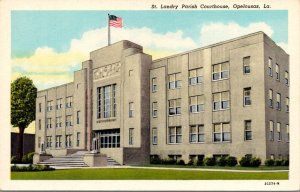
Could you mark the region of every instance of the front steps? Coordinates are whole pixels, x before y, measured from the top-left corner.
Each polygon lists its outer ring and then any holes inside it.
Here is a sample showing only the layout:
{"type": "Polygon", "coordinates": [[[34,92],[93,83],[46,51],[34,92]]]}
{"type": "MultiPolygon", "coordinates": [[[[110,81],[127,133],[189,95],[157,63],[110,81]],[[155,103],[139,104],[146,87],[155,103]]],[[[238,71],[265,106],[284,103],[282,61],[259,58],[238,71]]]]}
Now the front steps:
{"type": "MultiPolygon", "coordinates": [[[[54,157],[38,163],[40,165],[47,165],[56,168],[68,167],[73,168],[82,168],[87,167],[89,166],[85,164],[83,158],[85,153],[87,153],[87,151],[77,151],[76,153],[70,154],[66,156],[58,157],[54,157]]],[[[107,166],[120,166],[120,164],[110,157],[107,157],[107,166]]]]}

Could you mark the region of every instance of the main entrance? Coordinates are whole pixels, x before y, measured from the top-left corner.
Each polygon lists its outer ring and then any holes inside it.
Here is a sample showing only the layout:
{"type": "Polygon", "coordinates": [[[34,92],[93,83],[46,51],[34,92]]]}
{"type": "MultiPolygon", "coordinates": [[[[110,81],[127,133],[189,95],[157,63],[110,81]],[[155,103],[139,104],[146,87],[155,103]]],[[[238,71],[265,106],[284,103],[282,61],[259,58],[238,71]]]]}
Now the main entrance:
{"type": "Polygon", "coordinates": [[[105,130],[95,131],[94,134],[94,139],[96,139],[98,140],[97,145],[98,145],[98,149],[101,148],[119,148],[120,146],[120,129],[108,129],[110,130],[105,130]]]}

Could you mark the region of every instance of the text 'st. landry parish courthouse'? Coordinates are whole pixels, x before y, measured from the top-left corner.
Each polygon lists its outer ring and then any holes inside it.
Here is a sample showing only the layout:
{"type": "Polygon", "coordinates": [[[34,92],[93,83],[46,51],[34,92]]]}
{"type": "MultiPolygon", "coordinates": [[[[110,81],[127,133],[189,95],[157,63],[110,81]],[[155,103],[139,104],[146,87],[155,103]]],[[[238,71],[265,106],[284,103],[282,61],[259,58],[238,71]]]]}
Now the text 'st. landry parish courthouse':
{"type": "Polygon", "coordinates": [[[82,63],[82,69],[74,72],[74,81],[70,83],[40,91],[37,95],[36,106],[36,152],[50,155],[54,157],[63,156],[81,151],[92,152],[99,152],[113,159],[120,164],[140,164],[149,163],[150,156],[157,156],[164,158],[182,159],[187,162],[191,159],[229,155],[239,158],[246,156],[260,157],[263,161],[270,158],[277,159],[287,159],[289,155],[289,55],[277,45],[263,32],[257,32],[251,34],[171,56],[155,60],[150,55],[143,53],[143,47],[130,41],[124,40],[91,52],[90,59],[82,63]]]}

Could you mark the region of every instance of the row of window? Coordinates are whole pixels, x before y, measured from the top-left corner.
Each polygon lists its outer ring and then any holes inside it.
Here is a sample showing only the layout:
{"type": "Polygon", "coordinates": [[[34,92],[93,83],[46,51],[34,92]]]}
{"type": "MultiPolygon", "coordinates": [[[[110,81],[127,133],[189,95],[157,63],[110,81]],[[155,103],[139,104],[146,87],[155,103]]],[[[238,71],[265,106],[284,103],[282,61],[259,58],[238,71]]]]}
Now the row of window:
{"type": "MultiPolygon", "coordinates": [[[[273,63],[272,58],[269,57],[268,62],[268,75],[272,77],[273,77],[273,63]]],[[[276,80],[280,81],[280,67],[278,63],[275,63],[275,76],[276,80]]],[[[284,73],[284,83],[287,85],[289,85],[289,73],[290,72],[286,71],[284,73]]]]}
{"type": "Polygon", "coordinates": [[[102,87],[98,87],[97,90],[97,118],[105,118],[116,117],[116,94],[116,84],[111,84],[113,85],[110,85],[102,87]]]}
{"type": "MultiPolygon", "coordinates": [[[[71,96],[67,97],[66,98],[65,104],[66,108],[71,108],[73,104],[73,97],[71,96]]],[[[56,109],[59,110],[63,108],[63,99],[61,98],[57,99],[56,100],[56,109]]],[[[47,111],[49,111],[53,110],[54,105],[54,101],[52,99],[51,101],[47,101],[47,111]]],[[[39,105],[39,112],[42,112],[42,106],[40,102],[39,105]]]]}
{"type": "MultiPolygon", "coordinates": [[[[229,62],[226,62],[218,64],[212,65],[212,81],[228,79],[229,77],[229,62]]],[[[189,75],[188,79],[189,85],[196,85],[202,83],[203,83],[203,68],[199,68],[195,69],[189,70],[189,75]]],[[[180,88],[181,86],[182,77],[180,72],[168,75],[168,87],[169,89],[173,89],[180,88]]],[[[243,74],[250,74],[251,72],[250,64],[251,64],[250,56],[248,56],[243,58],[243,74]]],[[[155,77],[153,78],[152,79],[152,92],[156,92],[158,89],[158,85],[157,78],[155,77]]],[[[268,73],[271,76],[273,76],[273,67],[272,60],[273,59],[269,58],[268,65],[269,66],[268,73]]],[[[276,78],[279,82],[280,80],[280,73],[279,64],[276,63],[275,68],[276,78]]],[[[289,86],[289,75],[288,71],[285,71],[284,78],[285,84],[289,86]]]]}
{"type": "MultiPolygon", "coordinates": [[[[67,115],[65,119],[66,119],[65,124],[66,128],[67,127],[73,126],[73,116],[71,115],[67,115]]],[[[62,117],[60,116],[61,117],[56,117],[55,122],[55,127],[58,128],[62,127],[63,126],[62,121],[62,117]]],[[[46,121],[46,128],[52,128],[53,126],[52,122],[52,118],[47,118],[46,121]]],[[[78,124],[80,124],[80,111],[77,111],[76,122],[78,124]]],[[[42,122],[41,124],[41,119],[39,119],[38,122],[38,126],[39,130],[41,130],[42,122]]]]}
{"type": "MultiPolygon", "coordinates": [[[[274,126],[275,126],[273,121],[271,119],[269,122],[269,140],[271,141],[275,141],[273,140],[277,139],[277,141],[282,141],[283,139],[282,134],[283,136],[282,132],[283,134],[281,123],[279,122],[276,123],[276,128],[277,134],[276,136],[275,134],[274,126]],[[275,139],[275,135],[276,137],[275,139]]],[[[285,141],[288,142],[289,142],[289,124],[286,124],[286,134],[285,134],[286,136],[285,141]]]]}
{"type": "MultiPolygon", "coordinates": [[[[64,145],[66,148],[73,147],[73,138],[72,134],[67,134],[69,135],[65,135],[65,145],[64,145]]],[[[55,138],[55,148],[61,148],[62,146],[62,135],[56,135],[55,138]]],[[[46,136],[46,148],[52,148],[52,136],[46,136]]],[[[79,147],[80,145],[80,132],[77,132],[76,135],[76,147],[79,147]]],[[[42,147],[41,146],[41,137],[38,137],[38,148],[42,147]]]]}
{"type": "MultiPolygon", "coordinates": [[[[226,122],[222,123],[217,123],[213,124],[213,142],[230,142],[231,140],[231,134],[230,123],[226,122]]],[[[204,125],[200,124],[202,125],[191,125],[189,128],[189,142],[192,143],[204,143],[205,141],[204,125]]],[[[182,143],[182,128],[183,127],[179,126],[168,127],[168,143],[171,144],[175,144],[182,143]]],[[[245,141],[254,139],[253,138],[252,131],[252,121],[250,120],[245,120],[244,123],[244,139],[245,141]]],[[[158,144],[158,131],[156,127],[152,129],[152,144],[154,145],[158,144]]],[[[282,136],[281,123],[277,122],[277,140],[280,141],[282,140],[282,136]]],[[[270,140],[274,142],[274,125],[273,121],[270,121],[270,140]]],[[[289,142],[289,126],[287,123],[286,128],[286,141],[289,142]]]]}
{"type": "MultiPolygon", "coordinates": [[[[273,90],[271,89],[269,89],[269,100],[268,104],[270,108],[274,108],[272,107],[276,108],[274,109],[281,110],[281,95],[280,93],[276,93],[276,100],[275,107],[274,107],[273,102],[274,98],[273,100],[273,90]]],[[[288,112],[289,112],[289,97],[286,97],[285,100],[285,111],[288,112]]]]}

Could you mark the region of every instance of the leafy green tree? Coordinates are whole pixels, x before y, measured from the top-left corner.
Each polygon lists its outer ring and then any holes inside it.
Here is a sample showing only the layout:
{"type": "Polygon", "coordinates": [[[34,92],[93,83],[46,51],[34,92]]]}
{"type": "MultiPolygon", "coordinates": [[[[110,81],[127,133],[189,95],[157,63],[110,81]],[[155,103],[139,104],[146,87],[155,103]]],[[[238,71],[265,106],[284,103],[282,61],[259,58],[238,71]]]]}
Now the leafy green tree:
{"type": "Polygon", "coordinates": [[[25,77],[20,77],[11,83],[11,123],[14,127],[18,127],[19,129],[19,135],[18,144],[17,157],[20,161],[21,160],[23,156],[23,139],[24,131],[28,126],[31,122],[35,120],[35,111],[36,103],[37,89],[33,83],[32,80],[24,76],[25,77]]]}

